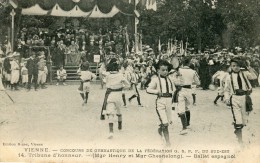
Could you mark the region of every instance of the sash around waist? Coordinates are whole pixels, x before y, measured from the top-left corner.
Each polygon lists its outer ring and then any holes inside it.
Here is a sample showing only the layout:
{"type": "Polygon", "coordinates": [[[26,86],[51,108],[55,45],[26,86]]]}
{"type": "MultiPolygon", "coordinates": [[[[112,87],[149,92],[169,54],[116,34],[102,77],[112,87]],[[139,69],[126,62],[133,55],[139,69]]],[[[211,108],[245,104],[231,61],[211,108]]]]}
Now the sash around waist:
{"type": "Polygon", "coordinates": [[[191,85],[176,85],[176,87],[186,88],[191,89],[191,85]]]}
{"type": "Polygon", "coordinates": [[[123,88],[114,89],[108,88],[107,87],[107,91],[114,92],[119,92],[123,90],[123,88]]]}

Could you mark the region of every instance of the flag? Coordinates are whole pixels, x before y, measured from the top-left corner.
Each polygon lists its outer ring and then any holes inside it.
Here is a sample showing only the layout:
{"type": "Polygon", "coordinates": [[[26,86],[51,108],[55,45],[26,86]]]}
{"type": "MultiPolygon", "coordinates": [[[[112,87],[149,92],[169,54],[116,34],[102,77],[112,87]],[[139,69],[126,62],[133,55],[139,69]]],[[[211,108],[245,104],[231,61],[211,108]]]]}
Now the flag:
{"type": "Polygon", "coordinates": [[[125,28],[125,37],[126,45],[129,45],[130,43],[129,36],[127,30],[127,28],[125,28]]]}
{"type": "Polygon", "coordinates": [[[142,52],[142,35],[140,34],[139,40],[140,38],[139,45],[139,51],[142,52]]]}
{"type": "Polygon", "coordinates": [[[8,41],[6,48],[6,55],[10,52],[12,52],[12,49],[10,41],[8,41]]]}
{"type": "Polygon", "coordinates": [[[151,6],[150,8],[155,11],[157,11],[157,4],[156,0],[150,0],[152,1],[151,6]]]}
{"type": "Polygon", "coordinates": [[[146,8],[147,10],[151,10],[151,9],[155,11],[157,10],[157,4],[156,0],[146,0],[146,8]]]}
{"type": "Polygon", "coordinates": [[[150,0],[146,0],[146,9],[149,10],[150,8],[150,0]]]}
{"type": "Polygon", "coordinates": [[[135,53],[138,53],[139,51],[139,35],[137,34],[134,36],[136,37],[135,42],[136,40],[135,45],[135,53]]]}
{"type": "Polygon", "coordinates": [[[134,1],[136,6],[140,1],[141,0],[128,0],[129,4],[133,2],[131,1],[134,1]]]}
{"type": "Polygon", "coordinates": [[[127,28],[125,28],[125,43],[126,55],[130,54],[129,53],[129,47],[130,43],[129,36],[127,30],[127,28]]]}
{"type": "Polygon", "coordinates": [[[184,53],[185,57],[187,54],[188,42],[188,38],[187,38],[186,42],[185,45],[186,43],[185,48],[185,55],[184,53]]]}
{"type": "Polygon", "coordinates": [[[174,55],[177,51],[177,43],[176,45],[177,41],[175,38],[174,43],[172,41],[172,52],[174,55]]]}
{"type": "Polygon", "coordinates": [[[161,47],[160,36],[159,38],[158,48],[159,54],[161,51],[161,47]]]}
{"type": "Polygon", "coordinates": [[[170,51],[172,54],[173,50],[173,46],[172,37],[170,40],[170,51]]]}
{"type": "Polygon", "coordinates": [[[9,2],[12,6],[13,8],[17,8],[18,6],[18,1],[16,0],[9,0],[9,2]]]}
{"type": "Polygon", "coordinates": [[[135,5],[137,5],[140,1],[141,0],[135,0],[135,5]]]}
{"type": "Polygon", "coordinates": [[[183,55],[184,54],[183,41],[181,39],[180,46],[180,54],[183,55]]]}
{"type": "Polygon", "coordinates": [[[168,42],[167,53],[170,54],[171,50],[170,44],[170,40],[168,40],[168,42]]]}
{"type": "Polygon", "coordinates": [[[126,45],[126,54],[128,57],[129,53],[129,47],[130,46],[126,45]]]}

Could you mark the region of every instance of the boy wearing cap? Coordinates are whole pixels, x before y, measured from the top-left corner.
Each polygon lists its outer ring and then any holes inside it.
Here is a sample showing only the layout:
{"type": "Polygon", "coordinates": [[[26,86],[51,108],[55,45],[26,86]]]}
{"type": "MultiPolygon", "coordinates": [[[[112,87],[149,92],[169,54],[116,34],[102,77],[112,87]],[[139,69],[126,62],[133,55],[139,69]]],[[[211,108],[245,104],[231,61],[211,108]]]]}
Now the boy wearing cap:
{"type": "Polygon", "coordinates": [[[65,83],[66,77],[67,79],[67,74],[65,69],[64,69],[62,65],[61,65],[59,69],[57,71],[57,85],[56,83],[57,87],[61,81],[63,84],[64,85],[68,85],[65,83]]]}
{"type": "Polygon", "coordinates": [[[189,107],[191,103],[192,99],[192,89],[191,89],[193,84],[198,85],[200,85],[200,82],[199,77],[196,71],[191,69],[189,66],[190,62],[190,59],[188,58],[184,58],[183,62],[183,66],[179,68],[177,72],[172,76],[176,86],[175,98],[177,103],[178,114],[181,120],[181,121],[183,128],[181,132],[179,133],[182,135],[187,134],[187,128],[190,124],[191,113],[190,112],[189,107]]]}
{"type": "Polygon", "coordinates": [[[90,90],[90,81],[96,78],[96,75],[90,71],[89,70],[89,64],[88,62],[84,62],[83,64],[82,62],[80,69],[76,72],[81,75],[80,76],[81,81],[80,86],[78,89],[83,100],[83,104],[81,105],[83,105],[87,104],[89,92],[90,90]]]}
{"type": "Polygon", "coordinates": [[[112,139],[113,137],[113,129],[114,123],[116,120],[116,115],[117,117],[118,125],[118,129],[121,130],[122,128],[122,115],[120,110],[122,93],[123,88],[128,86],[130,84],[129,83],[126,79],[122,73],[119,73],[119,65],[116,58],[112,58],[107,66],[106,83],[107,90],[106,93],[104,103],[105,107],[102,108],[101,116],[102,115],[107,115],[107,117],[109,128],[109,135],[108,139],[112,139]]]}
{"type": "Polygon", "coordinates": [[[242,135],[242,128],[246,125],[247,117],[252,109],[252,101],[250,97],[250,95],[252,91],[252,87],[249,81],[249,80],[253,80],[257,78],[255,74],[249,72],[249,71],[241,69],[242,63],[240,58],[235,58],[230,61],[231,69],[231,71],[227,77],[226,78],[224,90],[225,103],[230,106],[231,106],[231,109],[233,117],[234,122],[233,122],[235,130],[235,134],[238,139],[238,141],[241,145],[243,144],[242,135]]]}
{"type": "Polygon", "coordinates": [[[140,81],[141,77],[139,73],[140,73],[140,67],[139,65],[135,65],[134,70],[132,73],[128,73],[128,80],[130,81],[134,91],[134,95],[131,96],[128,100],[130,103],[136,96],[138,104],[139,107],[143,107],[142,103],[141,105],[141,100],[139,92],[137,88],[137,86],[140,81]]]}
{"type": "Polygon", "coordinates": [[[223,65],[219,68],[221,69],[215,73],[212,77],[212,84],[214,84],[214,81],[216,85],[217,83],[218,88],[217,90],[218,94],[215,99],[214,102],[215,105],[217,105],[217,102],[220,97],[222,102],[224,97],[224,91],[223,91],[224,89],[226,76],[228,75],[227,69],[228,71],[228,67],[227,65],[223,65]]]}
{"type": "Polygon", "coordinates": [[[172,112],[171,108],[172,104],[172,100],[173,94],[175,90],[175,86],[172,80],[169,78],[168,73],[170,71],[171,67],[170,63],[164,60],[159,60],[156,66],[157,74],[158,75],[154,75],[151,79],[151,81],[147,89],[146,88],[147,93],[157,95],[156,104],[156,111],[159,118],[160,124],[158,130],[159,134],[164,137],[166,142],[166,146],[170,146],[170,142],[169,135],[168,127],[172,122],[172,116],[171,118],[172,112]]]}

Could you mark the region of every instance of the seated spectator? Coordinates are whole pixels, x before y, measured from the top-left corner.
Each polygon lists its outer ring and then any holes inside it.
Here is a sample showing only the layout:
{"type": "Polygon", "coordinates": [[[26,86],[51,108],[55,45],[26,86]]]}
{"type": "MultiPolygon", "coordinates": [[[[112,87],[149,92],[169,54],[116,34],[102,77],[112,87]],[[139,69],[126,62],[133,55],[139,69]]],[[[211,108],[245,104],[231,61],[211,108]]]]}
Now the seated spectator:
{"type": "Polygon", "coordinates": [[[60,66],[60,69],[57,70],[57,85],[56,83],[57,87],[61,81],[63,84],[63,85],[67,85],[65,82],[67,75],[66,70],[62,67],[64,66],[60,66]]]}

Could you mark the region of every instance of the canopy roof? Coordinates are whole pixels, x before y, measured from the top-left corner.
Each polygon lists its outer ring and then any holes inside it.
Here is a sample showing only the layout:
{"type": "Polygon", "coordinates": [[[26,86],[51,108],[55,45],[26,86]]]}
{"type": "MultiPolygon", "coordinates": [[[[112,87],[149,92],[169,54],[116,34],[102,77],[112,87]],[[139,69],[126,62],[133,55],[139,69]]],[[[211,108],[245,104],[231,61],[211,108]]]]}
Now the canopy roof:
{"type": "Polygon", "coordinates": [[[112,17],[118,13],[121,13],[129,15],[133,15],[134,11],[134,0],[19,0],[18,2],[18,6],[23,9],[22,10],[22,14],[25,15],[48,15],[53,16],[76,17],[81,17],[102,18],[108,18],[112,17]]]}

